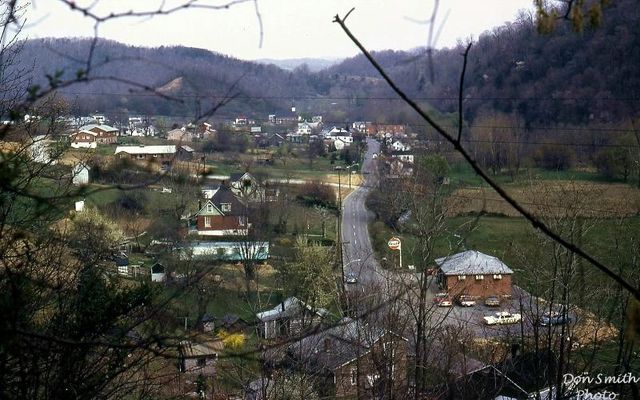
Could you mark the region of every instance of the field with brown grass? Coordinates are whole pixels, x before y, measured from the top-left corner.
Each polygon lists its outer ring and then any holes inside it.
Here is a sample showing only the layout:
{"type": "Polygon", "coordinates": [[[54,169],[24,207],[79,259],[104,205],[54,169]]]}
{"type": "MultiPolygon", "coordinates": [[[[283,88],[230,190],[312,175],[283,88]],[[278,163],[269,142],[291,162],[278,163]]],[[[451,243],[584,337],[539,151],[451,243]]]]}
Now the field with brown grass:
{"type": "MultiPolygon", "coordinates": [[[[508,193],[528,210],[539,216],[557,216],[568,215],[582,217],[597,217],[606,218],[634,216],[640,213],[640,190],[629,185],[614,183],[600,183],[581,181],[539,181],[528,185],[504,186],[508,193]]],[[[495,215],[518,216],[518,212],[498,195],[493,189],[486,187],[468,187],[455,190],[449,197],[447,203],[447,212],[449,216],[455,216],[482,212],[495,215]]]]}

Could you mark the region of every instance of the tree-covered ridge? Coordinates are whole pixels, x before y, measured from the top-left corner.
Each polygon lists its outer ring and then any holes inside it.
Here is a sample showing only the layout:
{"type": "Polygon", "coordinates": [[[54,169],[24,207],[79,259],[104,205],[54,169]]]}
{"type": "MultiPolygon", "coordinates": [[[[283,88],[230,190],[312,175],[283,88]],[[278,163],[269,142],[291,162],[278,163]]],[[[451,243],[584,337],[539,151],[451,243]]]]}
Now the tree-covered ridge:
{"type": "MultiPolygon", "coordinates": [[[[479,111],[489,109],[509,113],[516,111],[524,118],[527,125],[570,124],[585,124],[593,122],[607,122],[637,114],[637,100],[640,95],[640,33],[637,28],[640,17],[640,9],[636,0],[623,0],[611,3],[604,14],[601,25],[596,29],[586,29],[581,33],[573,32],[571,24],[559,24],[553,32],[540,35],[533,15],[522,13],[516,21],[496,28],[481,35],[471,49],[465,83],[465,101],[466,119],[474,120],[479,111]]],[[[426,51],[409,53],[399,52],[384,52],[374,54],[405,91],[418,98],[424,97],[434,106],[443,111],[452,112],[457,110],[457,100],[463,48],[434,51],[431,64],[426,51]]],[[[333,74],[354,75],[358,69],[362,75],[377,76],[361,55],[330,68],[333,74]]]]}

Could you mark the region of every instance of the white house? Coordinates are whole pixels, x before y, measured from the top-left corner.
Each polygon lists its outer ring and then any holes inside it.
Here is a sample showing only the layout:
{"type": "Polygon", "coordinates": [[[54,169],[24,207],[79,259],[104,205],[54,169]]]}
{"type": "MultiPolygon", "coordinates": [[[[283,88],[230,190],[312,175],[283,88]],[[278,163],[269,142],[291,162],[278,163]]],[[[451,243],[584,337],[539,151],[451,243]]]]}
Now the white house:
{"type": "Polygon", "coordinates": [[[396,141],[392,143],[390,147],[394,150],[392,151],[397,151],[402,152],[411,150],[411,147],[412,146],[403,144],[401,141],[397,140],[396,141]]]}
{"type": "Polygon", "coordinates": [[[391,155],[392,158],[397,159],[403,162],[410,163],[414,163],[414,155],[406,152],[393,152],[391,155]]]}
{"type": "Polygon", "coordinates": [[[79,163],[74,166],[72,170],[72,183],[77,186],[89,184],[89,174],[90,170],[89,167],[82,163],[79,163]]]}
{"type": "Polygon", "coordinates": [[[193,242],[180,255],[182,259],[186,259],[190,256],[194,258],[201,258],[217,260],[236,261],[240,261],[249,259],[263,261],[269,259],[269,242],[247,241],[205,241],[201,242],[193,242]]]}
{"type": "Polygon", "coordinates": [[[303,123],[298,123],[298,125],[296,133],[300,135],[310,135],[312,131],[312,128],[310,124],[306,122],[301,122],[303,123]]]}

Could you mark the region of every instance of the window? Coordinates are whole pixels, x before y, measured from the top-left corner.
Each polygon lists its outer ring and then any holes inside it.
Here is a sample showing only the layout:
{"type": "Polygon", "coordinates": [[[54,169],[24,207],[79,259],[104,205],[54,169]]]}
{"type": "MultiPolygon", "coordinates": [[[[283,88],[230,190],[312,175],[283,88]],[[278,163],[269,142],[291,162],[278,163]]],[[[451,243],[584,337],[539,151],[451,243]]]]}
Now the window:
{"type": "Polygon", "coordinates": [[[464,280],[466,279],[466,275],[458,275],[458,280],[461,281],[459,280],[464,280]]]}
{"type": "Polygon", "coordinates": [[[221,203],[221,211],[226,212],[230,212],[231,210],[231,204],[229,203],[221,203]]]}
{"type": "Polygon", "coordinates": [[[475,279],[478,280],[483,280],[484,278],[484,276],[482,275],[475,275],[475,279]]]}
{"type": "Polygon", "coordinates": [[[499,280],[502,279],[502,275],[500,274],[494,274],[493,277],[495,280],[499,280]]]}
{"type": "Polygon", "coordinates": [[[358,378],[357,369],[354,367],[352,367],[351,370],[351,385],[356,385],[357,383],[358,378]]]}
{"type": "Polygon", "coordinates": [[[207,216],[205,216],[204,219],[204,227],[209,228],[211,227],[211,217],[207,216]]]}
{"type": "Polygon", "coordinates": [[[212,213],[213,212],[213,208],[212,204],[207,204],[206,208],[206,212],[208,213],[212,213]]]}
{"type": "Polygon", "coordinates": [[[238,220],[238,222],[240,226],[244,226],[245,224],[245,218],[243,217],[239,217],[238,220]]]}
{"type": "Polygon", "coordinates": [[[206,358],[204,357],[199,357],[201,358],[197,358],[197,366],[201,368],[205,367],[206,365],[206,358]]]}

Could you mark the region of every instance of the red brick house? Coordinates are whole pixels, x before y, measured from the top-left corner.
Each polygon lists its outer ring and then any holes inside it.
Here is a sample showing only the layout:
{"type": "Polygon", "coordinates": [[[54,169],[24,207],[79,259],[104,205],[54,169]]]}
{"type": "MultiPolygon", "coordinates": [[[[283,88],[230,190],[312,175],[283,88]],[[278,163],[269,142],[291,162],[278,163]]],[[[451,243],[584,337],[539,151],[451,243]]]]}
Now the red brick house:
{"type": "Polygon", "coordinates": [[[95,149],[97,146],[97,134],[94,132],[86,130],[81,130],[70,135],[71,148],[86,148],[95,149]]]}
{"type": "Polygon", "coordinates": [[[98,144],[113,144],[117,143],[117,139],[118,129],[110,126],[102,124],[98,125],[93,124],[91,125],[86,125],[81,128],[81,130],[88,131],[92,132],[96,134],[95,139],[98,144]]]}
{"type": "Polygon", "coordinates": [[[463,294],[479,298],[485,298],[493,295],[497,296],[508,297],[512,295],[512,270],[498,258],[473,250],[470,250],[434,260],[438,267],[437,276],[441,288],[446,291],[453,297],[463,294]]]}
{"type": "Polygon", "coordinates": [[[208,199],[195,215],[196,234],[203,236],[245,236],[248,234],[249,224],[247,216],[247,208],[243,202],[236,196],[231,191],[228,187],[221,185],[215,193],[212,198],[208,199]]]}

